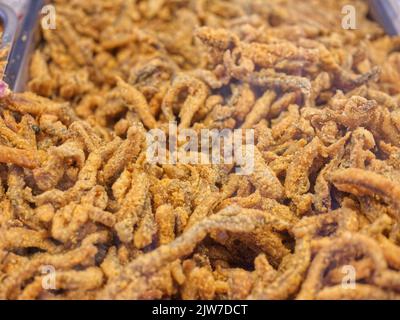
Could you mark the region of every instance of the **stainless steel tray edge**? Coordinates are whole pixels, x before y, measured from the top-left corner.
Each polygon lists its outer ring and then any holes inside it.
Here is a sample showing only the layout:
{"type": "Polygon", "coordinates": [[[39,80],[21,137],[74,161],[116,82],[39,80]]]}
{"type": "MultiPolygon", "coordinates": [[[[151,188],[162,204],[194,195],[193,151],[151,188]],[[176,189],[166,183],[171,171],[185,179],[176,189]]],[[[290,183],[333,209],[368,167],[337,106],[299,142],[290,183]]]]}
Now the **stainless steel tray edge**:
{"type": "MultiPolygon", "coordinates": [[[[2,24],[3,28],[2,38],[1,39],[0,50],[5,50],[6,55],[1,57],[7,65],[10,58],[12,48],[14,40],[15,39],[18,27],[18,19],[13,9],[4,3],[0,3],[0,20],[2,24]]],[[[5,73],[0,77],[6,78],[5,73]]],[[[2,72],[5,70],[1,70],[2,72]]]]}
{"type": "Polygon", "coordinates": [[[38,30],[37,26],[39,21],[38,17],[45,2],[44,0],[36,0],[31,1],[27,9],[27,13],[22,20],[21,28],[14,40],[10,54],[8,63],[6,68],[4,80],[14,92],[20,92],[24,90],[29,74],[29,61],[30,55],[34,49],[35,43],[36,43],[35,38],[38,30]]]}

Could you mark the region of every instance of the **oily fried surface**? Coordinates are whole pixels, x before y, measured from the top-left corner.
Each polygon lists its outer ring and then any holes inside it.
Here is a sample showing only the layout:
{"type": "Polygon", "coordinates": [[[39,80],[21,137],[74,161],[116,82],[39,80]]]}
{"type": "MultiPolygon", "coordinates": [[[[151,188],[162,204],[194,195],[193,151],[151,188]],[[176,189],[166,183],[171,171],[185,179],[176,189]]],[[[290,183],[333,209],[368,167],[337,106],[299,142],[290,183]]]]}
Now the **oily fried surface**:
{"type": "Polygon", "coordinates": [[[379,27],[367,18],[367,7],[365,1],[351,0],[357,11],[357,30],[342,30],[341,9],[349,1],[247,0],[85,0],[56,0],[57,30],[43,30],[43,40],[33,55],[30,71],[29,92],[14,94],[5,89],[1,91],[0,112],[0,299],[398,299],[400,295],[400,112],[400,39],[387,37],[379,27]],[[238,176],[231,165],[151,164],[146,157],[146,131],[157,128],[167,131],[169,121],[176,121],[179,129],[255,129],[254,171],[250,175],[238,176]],[[343,287],[344,270],[350,266],[354,272],[355,288],[343,287]],[[50,266],[56,273],[54,287],[47,289],[48,274],[42,269],[50,266]]]}

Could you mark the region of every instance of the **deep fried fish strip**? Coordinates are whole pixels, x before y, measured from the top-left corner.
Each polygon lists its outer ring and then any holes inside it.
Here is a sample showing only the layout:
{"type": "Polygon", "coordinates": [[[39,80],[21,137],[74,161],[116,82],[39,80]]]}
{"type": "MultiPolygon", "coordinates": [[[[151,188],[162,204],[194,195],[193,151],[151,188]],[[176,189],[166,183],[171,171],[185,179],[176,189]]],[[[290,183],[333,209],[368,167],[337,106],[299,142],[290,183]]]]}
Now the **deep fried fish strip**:
{"type": "Polygon", "coordinates": [[[121,204],[120,208],[116,214],[117,222],[114,227],[120,240],[125,243],[131,242],[133,239],[133,230],[143,213],[143,211],[148,195],[148,191],[149,185],[148,176],[143,172],[139,171],[132,175],[131,186],[130,190],[127,194],[124,200],[121,204]]]}
{"type": "Polygon", "coordinates": [[[270,110],[272,104],[276,96],[275,92],[267,90],[257,101],[256,101],[253,107],[249,113],[248,113],[244,122],[242,126],[243,129],[247,129],[251,128],[261,120],[267,116],[270,110]]]}
{"type": "Polygon", "coordinates": [[[172,206],[168,205],[163,205],[158,207],[155,214],[155,220],[158,227],[158,236],[160,245],[168,244],[175,239],[175,214],[172,206]]]}
{"type": "Polygon", "coordinates": [[[32,169],[39,167],[42,159],[43,159],[39,152],[31,150],[27,150],[12,148],[0,145],[0,163],[14,164],[21,167],[25,168],[32,169]]]}
{"type": "Polygon", "coordinates": [[[289,75],[281,73],[277,73],[270,69],[264,69],[260,71],[250,74],[247,81],[252,84],[261,87],[266,87],[272,89],[280,89],[284,91],[299,91],[305,96],[306,100],[311,93],[312,86],[310,80],[304,77],[296,76],[289,75]]]}
{"type": "MultiPolygon", "coordinates": [[[[73,291],[77,290],[85,293],[85,296],[88,296],[90,290],[94,290],[100,287],[104,281],[104,277],[102,272],[99,268],[95,267],[91,267],[84,270],[78,271],[74,270],[64,271],[57,272],[55,284],[55,288],[59,290],[69,290],[73,291]]],[[[34,299],[39,298],[45,289],[43,287],[44,280],[44,276],[36,276],[33,282],[26,286],[21,294],[16,298],[19,300],[30,300],[34,299]]]]}
{"type": "Polygon", "coordinates": [[[310,188],[309,174],[312,167],[313,163],[320,154],[322,144],[318,138],[314,138],[305,148],[297,152],[287,170],[285,182],[285,190],[287,197],[293,200],[297,207],[297,209],[300,214],[304,214],[310,207],[312,199],[309,194],[306,194],[310,188]]]}
{"type": "Polygon", "coordinates": [[[275,279],[262,290],[254,291],[252,293],[249,297],[251,299],[272,299],[276,300],[289,298],[298,291],[306,271],[309,265],[311,257],[311,252],[310,245],[307,239],[304,239],[297,244],[295,252],[289,259],[290,259],[287,263],[285,270],[279,271],[275,279]]]}
{"type": "Polygon", "coordinates": [[[64,252],[66,253],[52,254],[45,253],[37,255],[19,269],[16,270],[0,284],[0,299],[14,298],[17,296],[21,289],[21,285],[35,274],[40,271],[40,267],[44,265],[51,265],[58,269],[67,269],[79,265],[90,265],[93,261],[94,257],[98,251],[95,245],[97,243],[103,243],[109,240],[107,233],[103,232],[104,233],[95,233],[84,239],[80,247],[64,252]]]}
{"type": "Polygon", "coordinates": [[[118,85],[116,95],[121,97],[126,102],[129,109],[136,112],[139,116],[145,126],[150,129],[153,129],[157,127],[157,123],[153,116],[149,110],[148,104],[143,94],[134,87],[128,84],[120,78],[118,78],[118,85]]]}
{"type": "Polygon", "coordinates": [[[8,103],[8,107],[12,110],[17,111],[23,114],[28,113],[34,115],[38,115],[49,114],[57,116],[63,123],[68,124],[77,119],[77,118],[72,109],[70,108],[68,103],[58,103],[48,99],[41,97],[29,92],[18,94],[12,94],[6,98],[6,102],[8,103]]]}
{"type": "Polygon", "coordinates": [[[343,169],[332,173],[331,180],[338,189],[342,191],[351,193],[360,196],[365,196],[365,195],[373,197],[377,196],[381,198],[395,209],[396,219],[400,219],[400,188],[393,182],[389,179],[379,174],[366,170],[354,168],[349,169],[343,169]]]}
{"type": "Polygon", "coordinates": [[[144,143],[144,137],[143,133],[140,129],[135,127],[131,127],[128,131],[127,135],[127,139],[122,143],[113,155],[108,161],[105,165],[103,171],[103,178],[106,183],[113,178],[123,170],[126,164],[134,161],[143,147],[144,143]]]}
{"type": "Polygon", "coordinates": [[[338,237],[347,232],[356,232],[359,228],[358,218],[356,212],[348,208],[342,208],[327,213],[309,217],[305,217],[298,222],[292,229],[291,231],[297,239],[301,239],[305,237],[309,239],[312,250],[316,252],[322,248],[331,238],[338,237]]]}
{"type": "Polygon", "coordinates": [[[322,248],[318,253],[311,265],[308,273],[297,299],[309,299],[316,298],[317,294],[322,290],[325,284],[324,281],[324,277],[331,266],[334,262],[337,264],[346,264],[351,259],[359,256],[363,256],[371,259],[373,264],[374,270],[373,276],[378,275],[388,267],[382,253],[377,243],[368,237],[358,234],[354,234],[348,233],[339,238],[331,240],[330,244],[322,248]]]}
{"type": "Polygon", "coordinates": [[[237,207],[231,207],[224,210],[219,213],[201,221],[168,245],[162,246],[151,252],[139,257],[126,266],[120,276],[113,282],[108,284],[103,291],[99,294],[98,298],[107,299],[111,298],[118,299],[133,299],[141,296],[147,289],[147,279],[162,266],[164,266],[191,252],[198,243],[203,240],[206,235],[213,231],[248,232],[255,228],[257,225],[273,223],[275,219],[270,220],[268,214],[260,212],[255,212],[255,214],[246,214],[246,210],[242,210],[237,207]],[[243,211],[243,213],[238,212],[243,211]]]}
{"type": "Polygon", "coordinates": [[[52,253],[57,251],[57,246],[49,240],[47,232],[42,232],[31,230],[25,228],[21,228],[15,227],[16,228],[11,228],[0,230],[0,246],[2,249],[13,250],[21,248],[37,248],[52,253]]]}
{"type": "Polygon", "coordinates": [[[205,103],[208,95],[208,87],[200,80],[180,73],[174,80],[171,87],[168,90],[165,96],[161,108],[168,121],[175,121],[174,111],[177,110],[176,106],[179,102],[179,98],[184,93],[186,97],[179,110],[179,116],[180,120],[179,125],[179,129],[185,129],[190,127],[193,117],[202,107],[205,103]]]}
{"type": "Polygon", "coordinates": [[[256,64],[264,68],[268,68],[272,67],[279,62],[283,60],[299,60],[303,62],[315,62],[318,56],[317,54],[318,50],[298,47],[294,44],[289,42],[282,41],[282,42],[273,43],[269,44],[257,43],[255,42],[250,44],[243,42],[240,43],[240,48],[244,57],[248,57],[256,64]]]}

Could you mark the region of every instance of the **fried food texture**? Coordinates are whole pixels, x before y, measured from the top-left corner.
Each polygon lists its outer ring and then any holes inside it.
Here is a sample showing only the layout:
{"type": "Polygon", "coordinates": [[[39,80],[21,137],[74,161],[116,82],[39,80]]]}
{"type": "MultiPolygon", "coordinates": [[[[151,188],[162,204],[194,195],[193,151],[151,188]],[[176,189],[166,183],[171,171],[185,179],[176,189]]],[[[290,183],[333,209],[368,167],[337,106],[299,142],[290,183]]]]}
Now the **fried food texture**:
{"type": "MultiPolygon", "coordinates": [[[[244,0],[185,0],[163,1],[53,0],[57,13],[57,29],[42,31],[42,40],[33,54],[27,92],[13,93],[0,82],[0,299],[395,299],[400,299],[400,38],[386,36],[381,28],[369,19],[366,0],[350,0],[357,9],[357,30],[344,30],[341,26],[341,8],[350,1],[244,0]],[[147,139],[149,132],[164,134],[169,141],[163,152],[171,151],[173,139],[181,146],[180,132],[225,129],[255,132],[251,157],[255,166],[249,174],[238,175],[236,163],[192,163],[175,161],[164,163],[149,161],[147,139]],[[171,123],[175,124],[175,134],[168,131],[171,123]]],[[[191,152],[192,156],[201,157],[203,152],[191,152]]]]}

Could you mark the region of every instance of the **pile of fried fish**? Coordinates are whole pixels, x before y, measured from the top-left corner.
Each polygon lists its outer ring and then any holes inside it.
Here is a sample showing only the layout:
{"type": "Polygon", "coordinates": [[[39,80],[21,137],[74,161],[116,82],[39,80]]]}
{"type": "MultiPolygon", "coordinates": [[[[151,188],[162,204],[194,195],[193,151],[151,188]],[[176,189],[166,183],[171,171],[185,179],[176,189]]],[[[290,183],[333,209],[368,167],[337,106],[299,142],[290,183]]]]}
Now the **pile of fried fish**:
{"type": "Polygon", "coordinates": [[[378,25],[368,18],[368,5],[362,0],[350,1],[356,13],[356,30],[345,30],[342,25],[342,9],[349,1],[308,0],[53,0],[57,16],[55,29],[42,29],[42,40],[33,55],[26,93],[12,93],[2,82],[0,86],[0,299],[399,299],[400,293],[400,39],[388,37],[378,25]],[[154,129],[166,130],[171,122],[178,123],[178,130],[229,129],[255,130],[254,170],[247,175],[237,175],[232,164],[151,163],[147,157],[146,133],[154,129]]]}

